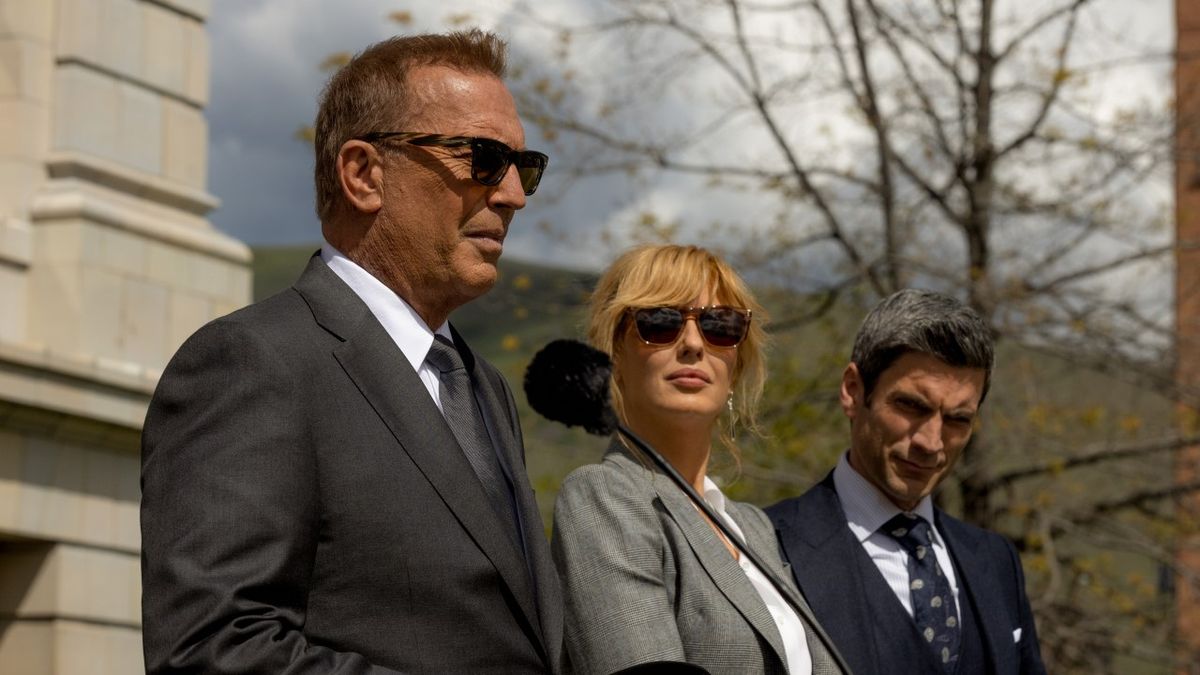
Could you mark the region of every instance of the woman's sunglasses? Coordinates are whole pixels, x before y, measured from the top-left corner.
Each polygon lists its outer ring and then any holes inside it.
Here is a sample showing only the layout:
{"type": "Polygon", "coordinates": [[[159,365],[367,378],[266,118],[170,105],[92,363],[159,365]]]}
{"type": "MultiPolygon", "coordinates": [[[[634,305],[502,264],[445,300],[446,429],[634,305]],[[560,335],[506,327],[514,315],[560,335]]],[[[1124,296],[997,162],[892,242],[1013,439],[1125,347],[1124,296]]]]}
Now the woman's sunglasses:
{"type": "Polygon", "coordinates": [[[733,347],[742,342],[747,334],[751,319],[751,310],[724,306],[682,308],[668,307],[645,308],[630,310],[638,336],[643,342],[653,345],[672,345],[682,332],[687,319],[695,319],[704,341],[712,347],[733,347]]]}
{"type": "Polygon", "coordinates": [[[481,137],[447,136],[414,132],[371,132],[355,139],[372,143],[389,139],[417,146],[471,147],[471,175],[476,182],[488,186],[496,186],[502,181],[510,166],[515,165],[525,194],[532,195],[536,190],[548,161],[548,156],[540,152],[527,150],[521,151],[513,149],[499,141],[481,137]]]}

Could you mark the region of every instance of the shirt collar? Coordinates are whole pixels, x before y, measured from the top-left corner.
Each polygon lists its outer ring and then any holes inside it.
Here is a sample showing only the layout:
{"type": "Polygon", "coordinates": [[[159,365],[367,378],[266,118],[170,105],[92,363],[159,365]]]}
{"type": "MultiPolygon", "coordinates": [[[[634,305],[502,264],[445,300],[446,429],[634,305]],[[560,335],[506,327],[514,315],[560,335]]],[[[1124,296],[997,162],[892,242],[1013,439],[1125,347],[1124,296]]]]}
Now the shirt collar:
{"type": "Polygon", "coordinates": [[[716,483],[709,477],[705,474],[703,485],[703,495],[705,499],[713,508],[718,513],[722,515],[726,515],[726,498],[716,483]]]}
{"type": "MultiPolygon", "coordinates": [[[[842,454],[833,473],[834,484],[849,526],[860,543],[877,531],[883,524],[902,511],[882,494],[879,490],[849,464],[848,452],[842,454]]],[[[932,527],[935,523],[931,497],[926,495],[912,512],[926,519],[932,527]]]]}
{"type": "Polygon", "coordinates": [[[323,242],[320,253],[321,257],[331,270],[361,298],[395,343],[415,370],[419,370],[424,362],[433,341],[435,333],[452,340],[447,321],[432,332],[424,321],[407,302],[375,277],[327,242],[323,242]]]}

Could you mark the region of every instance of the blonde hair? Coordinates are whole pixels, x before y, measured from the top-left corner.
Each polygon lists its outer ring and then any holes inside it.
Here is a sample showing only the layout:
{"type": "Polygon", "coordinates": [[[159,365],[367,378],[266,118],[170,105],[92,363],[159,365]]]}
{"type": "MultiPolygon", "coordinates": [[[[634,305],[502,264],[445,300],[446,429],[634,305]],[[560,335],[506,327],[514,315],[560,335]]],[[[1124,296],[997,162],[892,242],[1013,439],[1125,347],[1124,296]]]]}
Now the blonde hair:
{"type": "MultiPolygon", "coordinates": [[[[757,415],[766,375],[765,352],[767,338],[764,328],[767,318],[766,313],[737,273],[714,253],[700,247],[669,244],[639,246],[624,253],[613,262],[601,277],[590,299],[587,331],[589,343],[612,358],[614,374],[619,371],[622,355],[618,349],[623,331],[632,329],[627,313],[632,309],[660,306],[682,306],[694,301],[700,290],[707,290],[712,301],[752,310],[752,319],[746,338],[739,344],[733,374],[733,420],[723,416],[718,424],[719,441],[733,456],[735,463],[740,463],[740,454],[735,441],[735,427],[758,434],[757,415]]],[[[615,379],[610,382],[612,405],[620,419],[626,420],[623,398],[615,379]]]]}

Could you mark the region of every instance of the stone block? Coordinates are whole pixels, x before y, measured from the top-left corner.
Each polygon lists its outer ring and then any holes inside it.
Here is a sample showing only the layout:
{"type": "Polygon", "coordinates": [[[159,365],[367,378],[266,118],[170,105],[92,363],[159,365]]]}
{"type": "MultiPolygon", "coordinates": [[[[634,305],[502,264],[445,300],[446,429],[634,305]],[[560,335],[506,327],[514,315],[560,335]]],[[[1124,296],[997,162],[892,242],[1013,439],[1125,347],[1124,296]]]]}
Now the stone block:
{"type": "Polygon", "coordinates": [[[0,135],[0,157],[7,159],[19,159],[29,161],[40,161],[45,154],[49,120],[46,107],[42,104],[22,99],[0,100],[0,128],[6,131],[0,135]]]}
{"type": "Polygon", "coordinates": [[[70,219],[64,220],[38,223],[33,226],[34,244],[34,251],[33,255],[35,263],[67,263],[77,265],[87,262],[99,264],[103,261],[101,254],[104,248],[103,239],[104,227],[82,220],[70,219]]]}
{"type": "Polygon", "coordinates": [[[8,620],[0,622],[0,672],[27,675],[57,675],[54,660],[54,638],[53,623],[45,621],[8,620]]]}
{"type": "MultiPolygon", "coordinates": [[[[88,541],[110,543],[116,539],[116,516],[114,496],[117,490],[117,464],[113,461],[114,453],[93,449],[85,455],[84,476],[83,517],[82,527],[88,541]]],[[[121,581],[119,576],[114,578],[114,583],[121,581]]]]}
{"type": "Polygon", "coordinates": [[[121,348],[119,358],[129,362],[161,369],[165,365],[169,355],[165,353],[167,343],[168,305],[168,292],[166,288],[153,282],[127,277],[123,279],[120,307],[120,323],[117,341],[121,348]]]}
{"type": "Polygon", "coordinates": [[[124,360],[124,354],[121,346],[123,282],[122,276],[106,269],[91,266],[82,268],[82,304],[80,313],[74,316],[74,320],[87,327],[86,332],[82,333],[78,350],[87,355],[112,359],[124,360]]]}
{"type": "Polygon", "coordinates": [[[54,484],[54,466],[57,453],[54,447],[47,448],[47,440],[29,438],[21,469],[21,480],[24,484],[20,497],[17,515],[14,525],[17,531],[24,533],[45,531],[43,519],[46,505],[50,498],[49,489],[54,484]]]}
{"type": "Polygon", "coordinates": [[[18,521],[25,531],[49,539],[79,538],[83,531],[82,524],[83,453],[78,447],[50,439],[30,436],[27,441],[27,450],[24,457],[23,478],[26,486],[22,493],[18,521]]]}
{"type": "Polygon", "coordinates": [[[52,39],[55,10],[55,3],[47,0],[4,0],[0,5],[0,36],[16,36],[33,40],[48,45],[52,39]]]}
{"type": "Polygon", "coordinates": [[[58,67],[56,75],[56,92],[53,117],[54,123],[53,148],[90,153],[103,158],[120,157],[115,146],[121,107],[116,80],[104,75],[77,65],[65,64],[58,67]]]}
{"type": "Polygon", "coordinates": [[[148,254],[148,241],[142,236],[119,228],[103,227],[99,233],[101,245],[99,253],[100,264],[109,269],[135,278],[144,278],[146,274],[148,254]]]}
{"type": "Polygon", "coordinates": [[[20,434],[0,430],[0,531],[12,532],[15,526],[22,486],[20,480],[26,439],[20,434]]]}
{"type": "Polygon", "coordinates": [[[160,173],[162,168],[163,115],[159,95],[139,86],[119,81],[116,85],[118,102],[116,136],[112,147],[113,153],[108,158],[135,169],[153,174],[160,173]]]}
{"type": "Polygon", "coordinates": [[[184,25],[190,20],[177,13],[150,2],[140,2],[142,16],[142,63],[144,79],[152,85],[180,95],[184,95],[187,76],[187,46],[184,25]]]}
{"type": "Polygon", "coordinates": [[[106,36],[97,28],[102,26],[106,7],[114,0],[58,0],[58,10],[55,16],[57,27],[55,51],[59,59],[75,59],[86,62],[103,63],[100,59],[102,41],[106,36]]]}
{"type": "Polygon", "coordinates": [[[144,672],[140,631],[136,629],[100,625],[69,621],[58,621],[56,625],[54,648],[55,672],[85,675],[121,675],[144,672]]]}
{"type": "Polygon", "coordinates": [[[106,0],[100,32],[100,53],[96,56],[104,66],[116,72],[137,80],[142,78],[144,69],[142,58],[142,14],[140,5],[145,4],[140,0],[106,0]]]}
{"type": "Polygon", "coordinates": [[[159,241],[147,240],[147,261],[146,278],[159,283],[170,289],[184,289],[190,284],[190,271],[187,266],[188,253],[176,246],[159,241]]]}
{"type": "Polygon", "coordinates": [[[132,570],[139,568],[140,559],[136,555],[83,548],[66,544],[54,546],[51,557],[57,558],[56,604],[48,610],[56,615],[135,626],[140,623],[140,604],[131,600],[132,570]]]}
{"type": "Polygon", "coordinates": [[[0,215],[24,219],[28,218],[30,207],[34,192],[46,180],[44,164],[36,158],[10,158],[0,157],[0,215]]]}
{"type": "Polygon", "coordinates": [[[161,162],[163,175],[167,178],[201,190],[205,188],[207,176],[207,150],[208,134],[207,123],[199,109],[172,99],[163,98],[161,102],[163,123],[161,144],[162,152],[161,162]]]}
{"type": "Polygon", "coordinates": [[[134,457],[130,457],[125,467],[117,469],[117,493],[115,497],[115,533],[114,546],[123,550],[136,552],[140,550],[141,541],[140,536],[140,462],[134,457]]]}
{"type": "Polygon", "coordinates": [[[29,341],[59,352],[76,353],[81,350],[81,335],[86,324],[81,324],[80,319],[83,306],[83,270],[75,264],[36,263],[29,269],[29,341]]]}
{"type": "Polygon", "coordinates": [[[19,267],[26,267],[32,262],[33,246],[33,239],[32,228],[29,222],[22,218],[10,217],[6,218],[0,217],[0,260],[19,267]]]}
{"type": "Polygon", "coordinates": [[[165,352],[172,355],[187,338],[213,317],[213,304],[211,300],[203,296],[187,292],[177,291],[171,294],[170,307],[170,321],[165,352]]]}
{"type": "Polygon", "coordinates": [[[0,321],[0,342],[19,343],[25,341],[28,336],[28,274],[26,269],[12,265],[0,259],[0,305],[3,309],[3,317],[0,321]]]}
{"type": "Polygon", "coordinates": [[[188,290],[207,296],[216,300],[226,300],[228,281],[226,277],[225,261],[206,254],[193,253],[189,258],[188,262],[191,272],[188,286],[188,290]]]}
{"type": "Polygon", "coordinates": [[[89,67],[116,73],[125,78],[136,81],[142,78],[141,22],[142,18],[138,0],[58,0],[60,10],[57,15],[58,28],[54,50],[59,61],[74,61],[89,67]]]}
{"type": "Polygon", "coordinates": [[[202,106],[207,105],[209,101],[210,77],[210,40],[204,25],[198,21],[187,21],[184,25],[187,49],[186,56],[186,66],[185,97],[190,101],[202,106]]]}
{"type": "Polygon", "coordinates": [[[7,38],[0,38],[0,99],[20,99],[45,105],[50,101],[53,61],[51,52],[46,45],[29,39],[12,36],[7,38]]]}

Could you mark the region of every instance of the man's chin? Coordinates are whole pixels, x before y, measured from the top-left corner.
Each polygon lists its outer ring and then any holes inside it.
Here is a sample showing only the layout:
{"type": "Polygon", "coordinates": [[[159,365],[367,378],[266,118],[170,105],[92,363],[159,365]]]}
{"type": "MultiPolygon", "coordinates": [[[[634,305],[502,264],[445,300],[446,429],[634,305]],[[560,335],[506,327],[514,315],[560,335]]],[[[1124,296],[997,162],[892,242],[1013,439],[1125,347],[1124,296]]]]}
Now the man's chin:
{"type": "Polygon", "coordinates": [[[470,269],[459,275],[459,285],[465,295],[469,296],[468,301],[473,300],[489,292],[495,285],[498,278],[498,270],[495,263],[480,261],[471,265],[470,269]]]}
{"type": "Polygon", "coordinates": [[[889,485],[889,499],[899,507],[907,511],[912,509],[933,489],[928,482],[908,480],[898,477],[894,477],[889,485]]]}

